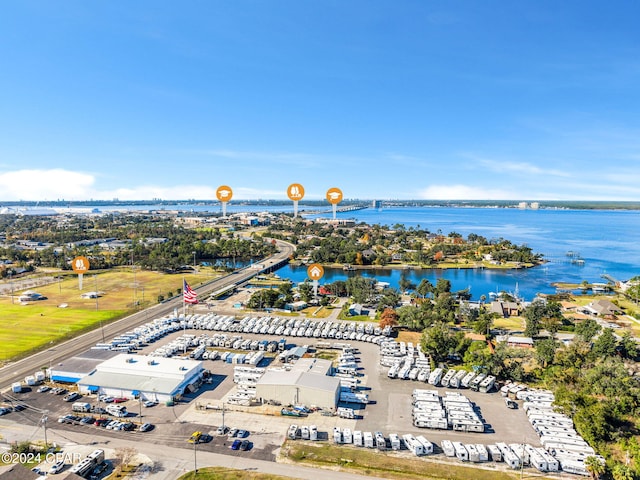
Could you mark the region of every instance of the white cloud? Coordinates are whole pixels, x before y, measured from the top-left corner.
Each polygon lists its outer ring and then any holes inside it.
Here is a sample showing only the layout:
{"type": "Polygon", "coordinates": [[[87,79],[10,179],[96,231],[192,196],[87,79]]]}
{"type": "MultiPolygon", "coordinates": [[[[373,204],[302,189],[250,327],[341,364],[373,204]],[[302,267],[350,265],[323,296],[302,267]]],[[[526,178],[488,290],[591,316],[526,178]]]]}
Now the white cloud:
{"type": "MultiPolygon", "coordinates": [[[[218,186],[190,184],[168,186],[150,185],[142,185],[112,189],[98,188],[96,184],[96,176],[89,173],[73,171],[62,169],[27,169],[0,173],[0,201],[47,201],[65,200],[69,201],[94,199],[99,200],[111,200],[115,198],[122,200],[147,200],[158,198],[167,200],[204,199],[212,200],[216,198],[216,190],[218,186]]],[[[276,198],[287,199],[285,190],[259,189],[248,187],[233,187],[233,200],[247,200],[276,198]]]]}
{"type": "Polygon", "coordinates": [[[419,198],[425,199],[442,200],[513,200],[523,198],[521,193],[498,189],[490,189],[466,185],[459,184],[455,185],[431,185],[419,192],[419,198]]]}
{"type": "Polygon", "coordinates": [[[496,160],[473,156],[468,157],[478,162],[484,167],[494,172],[519,174],[526,175],[551,176],[567,178],[571,176],[571,173],[555,169],[547,168],[527,162],[522,161],[500,160],[496,160]]]}
{"type": "Polygon", "coordinates": [[[45,170],[25,169],[15,171],[0,173],[0,200],[55,200],[59,199],[78,200],[92,198],[92,192],[95,178],[92,174],[61,169],[51,169],[45,170]]]}

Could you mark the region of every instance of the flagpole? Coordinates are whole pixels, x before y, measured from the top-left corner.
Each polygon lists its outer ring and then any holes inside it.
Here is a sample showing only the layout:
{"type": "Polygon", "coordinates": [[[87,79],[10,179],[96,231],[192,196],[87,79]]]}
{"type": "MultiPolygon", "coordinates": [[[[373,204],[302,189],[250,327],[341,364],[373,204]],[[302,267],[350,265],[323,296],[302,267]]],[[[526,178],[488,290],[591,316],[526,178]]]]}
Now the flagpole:
{"type": "Polygon", "coordinates": [[[183,319],[184,323],[183,334],[184,339],[183,343],[184,347],[184,353],[186,356],[186,323],[187,325],[186,318],[186,306],[185,291],[186,281],[183,275],[183,287],[182,291],[183,303],[183,319]]]}

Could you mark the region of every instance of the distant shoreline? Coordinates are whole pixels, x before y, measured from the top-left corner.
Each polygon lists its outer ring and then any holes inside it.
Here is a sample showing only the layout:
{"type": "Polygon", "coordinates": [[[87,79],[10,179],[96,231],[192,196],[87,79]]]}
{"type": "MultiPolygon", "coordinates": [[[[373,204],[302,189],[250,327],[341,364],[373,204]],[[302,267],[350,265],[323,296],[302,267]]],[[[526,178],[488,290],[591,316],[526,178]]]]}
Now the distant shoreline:
{"type": "MultiPolygon", "coordinates": [[[[547,262],[542,262],[538,264],[525,263],[509,262],[509,264],[501,265],[488,264],[484,263],[480,265],[476,264],[454,264],[444,261],[442,265],[434,266],[423,266],[403,264],[371,265],[350,265],[350,269],[345,269],[343,264],[320,264],[325,268],[347,271],[368,270],[430,270],[453,270],[457,269],[472,270],[488,269],[501,270],[512,270],[534,268],[547,262]]],[[[293,261],[289,264],[296,267],[304,267],[308,265],[301,262],[293,261]]]]}
{"type": "MultiPolygon", "coordinates": [[[[342,201],[340,206],[346,206],[366,203],[370,204],[372,208],[437,207],[448,208],[499,208],[535,210],[561,209],[574,210],[640,210],[640,201],[569,201],[501,200],[377,200],[374,207],[374,199],[351,199],[342,201]],[[536,208],[531,208],[532,203],[536,204],[536,208]]],[[[62,208],[85,207],[108,207],[147,206],[160,209],[178,206],[186,207],[191,206],[220,206],[220,202],[214,199],[190,200],[169,200],[151,199],[149,200],[126,200],[46,201],[8,201],[0,200],[0,207],[28,208],[37,207],[62,208]]],[[[228,205],[233,206],[254,206],[259,207],[292,206],[292,202],[284,199],[274,199],[272,200],[234,200],[228,205]]],[[[327,206],[326,200],[301,200],[298,208],[310,207],[327,206]]]]}

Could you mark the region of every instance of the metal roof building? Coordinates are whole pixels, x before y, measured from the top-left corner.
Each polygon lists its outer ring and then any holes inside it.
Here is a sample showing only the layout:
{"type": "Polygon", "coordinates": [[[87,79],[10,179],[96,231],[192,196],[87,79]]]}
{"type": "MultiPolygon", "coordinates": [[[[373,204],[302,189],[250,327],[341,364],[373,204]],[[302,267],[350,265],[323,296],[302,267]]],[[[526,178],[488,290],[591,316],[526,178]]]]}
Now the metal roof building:
{"type": "Polygon", "coordinates": [[[256,386],[256,398],[266,401],[276,401],[284,405],[302,405],[333,409],[337,406],[339,400],[340,386],[340,381],[337,377],[329,376],[332,370],[331,361],[319,359],[304,358],[295,363],[290,370],[267,370],[259,380],[256,386]]]}
{"type": "Polygon", "coordinates": [[[48,374],[53,382],[75,383],[85,376],[95,371],[98,365],[111,358],[119,354],[118,352],[107,350],[98,350],[90,349],[55,365],[51,366],[48,374]]]}
{"type": "Polygon", "coordinates": [[[205,370],[200,361],[187,360],[139,355],[119,354],[111,359],[99,364],[95,371],[85,376],[78,381],[78,386],[80,393],[101,393],[112,396],[133,398],[138,396],[144,400],[155,400],[161,402],[166,402],[191,391],[196,391],[202,380],[205,370]]]}

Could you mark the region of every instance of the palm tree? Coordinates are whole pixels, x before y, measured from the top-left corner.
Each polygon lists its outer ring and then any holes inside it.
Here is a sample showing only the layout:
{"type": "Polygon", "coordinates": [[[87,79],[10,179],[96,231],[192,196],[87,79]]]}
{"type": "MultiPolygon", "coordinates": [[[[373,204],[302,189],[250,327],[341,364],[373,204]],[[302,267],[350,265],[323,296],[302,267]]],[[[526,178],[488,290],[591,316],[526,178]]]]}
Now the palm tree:
{"type": "Polygon", "coordinates": [[[595,456],[590,456],[585,459],[585,466],[587,471],[589,472],[593,479],[599,479],[601,475],[605,473],[605,465],[603,461],[595,456]]]}

